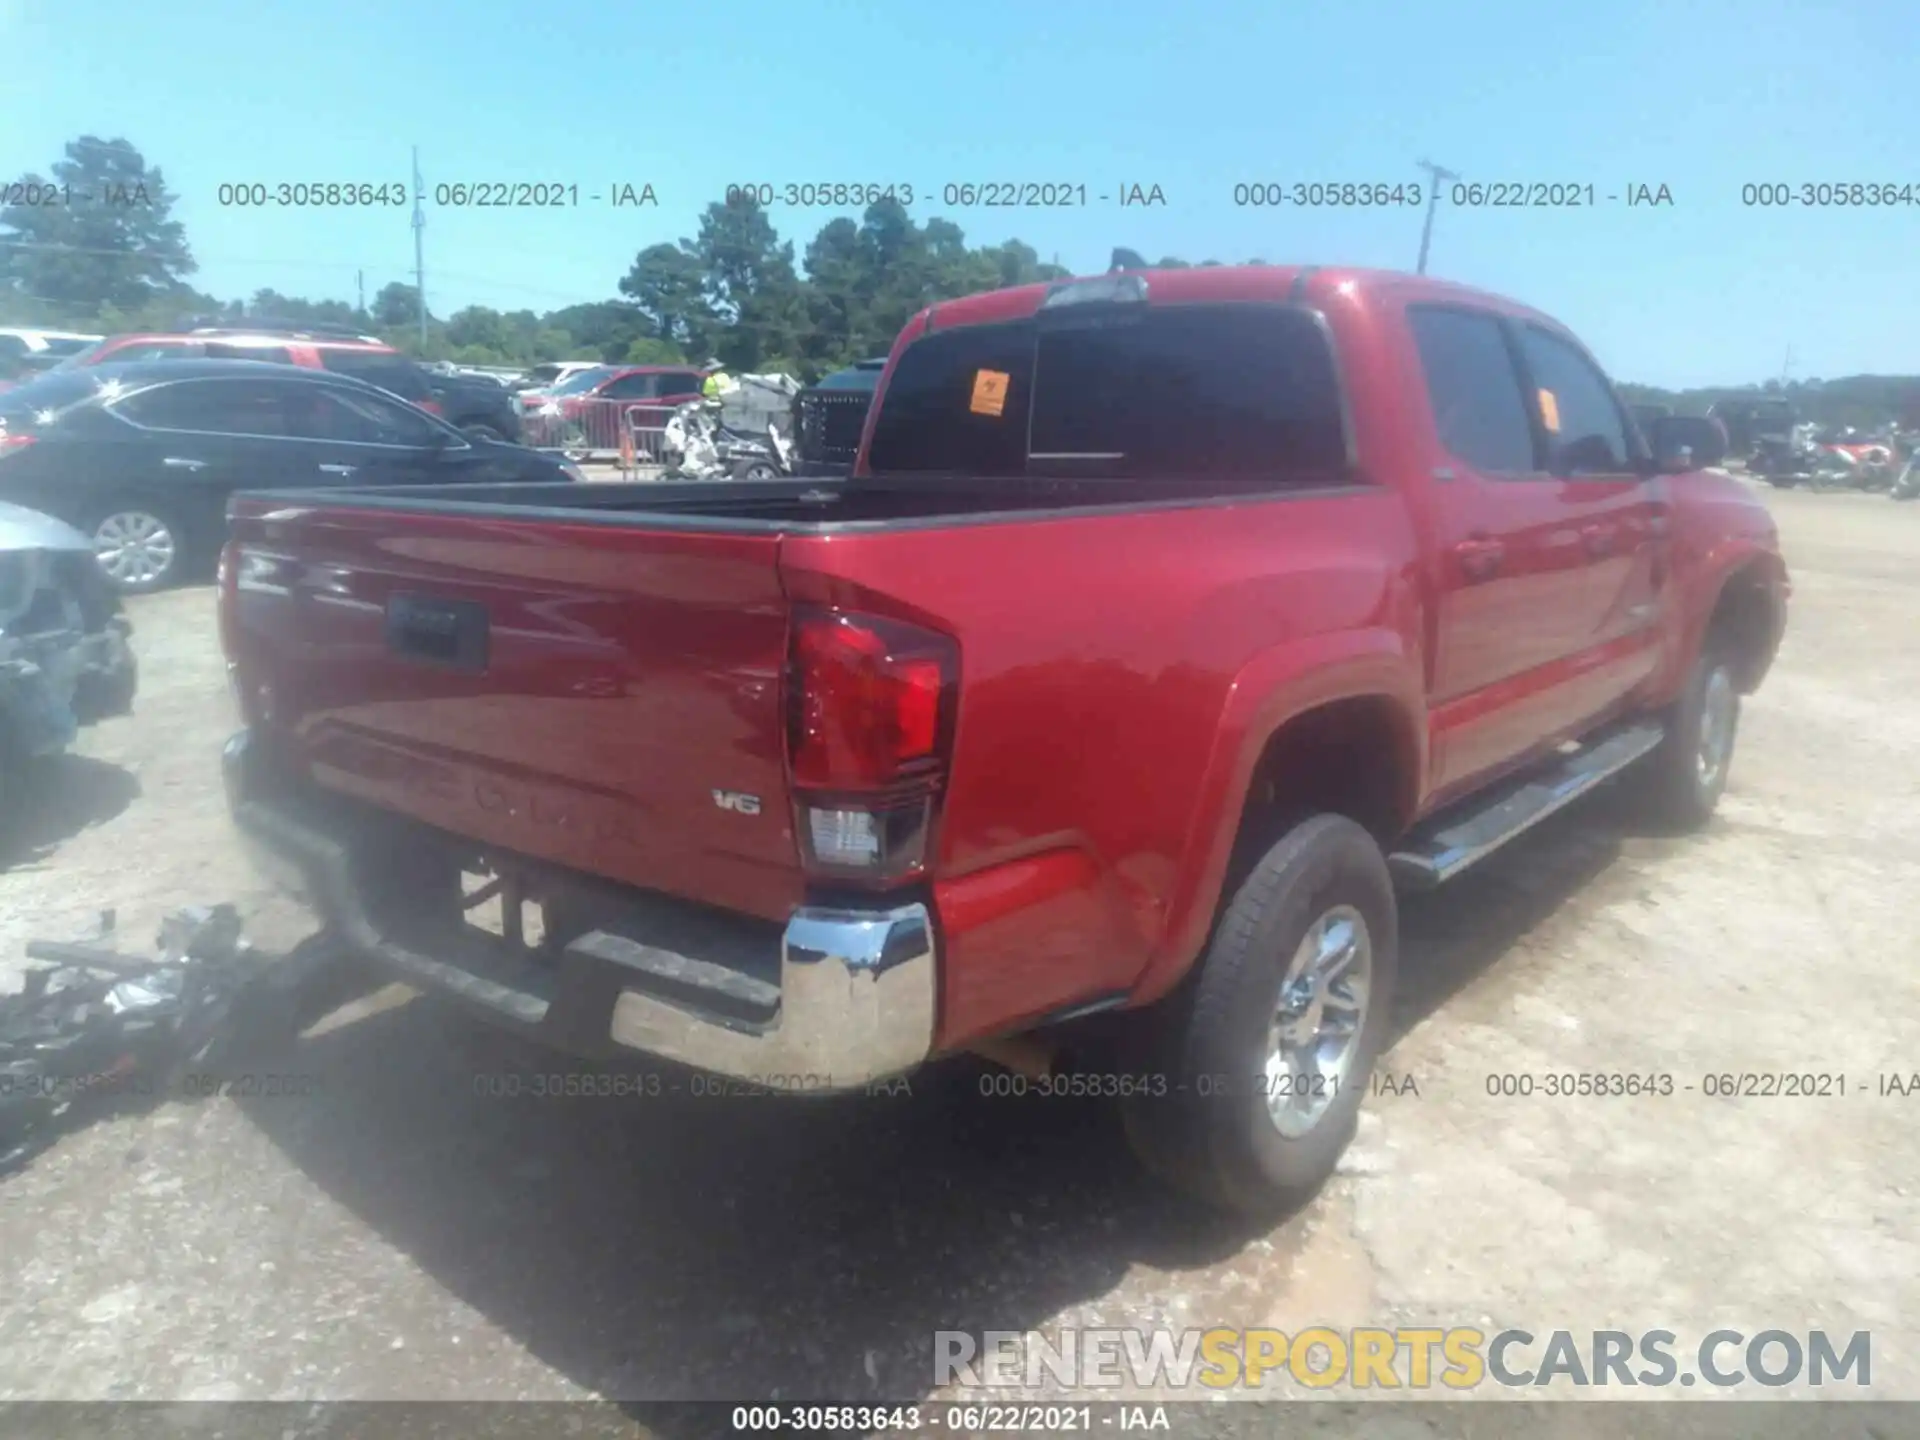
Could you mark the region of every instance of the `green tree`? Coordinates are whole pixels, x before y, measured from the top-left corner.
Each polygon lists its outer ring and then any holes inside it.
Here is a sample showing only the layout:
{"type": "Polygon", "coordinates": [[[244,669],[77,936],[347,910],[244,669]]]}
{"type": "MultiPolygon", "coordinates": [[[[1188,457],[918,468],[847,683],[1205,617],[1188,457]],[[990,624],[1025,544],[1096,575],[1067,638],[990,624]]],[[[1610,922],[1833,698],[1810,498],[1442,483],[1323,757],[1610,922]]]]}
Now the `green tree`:
{"type": "Polygon", "coordinates": [[[689,357],[672,342],[653,337],[643,337],[633,341],[623,356],[617,357],[621,363],[643,365],[688,363],[689,357]]]}
{"type": "Polygon", "coordinates": [[[17,197],[28,202],[44,196],[49,203],[22,203],[0,207],[0,287],[46,306],[61,317],[88,318],[108,305],[124,312],[185,291],[184,278],[196,269],[181,223],[170,218],[176,196],[166,187],[161,169],[150,165],[129,141],[85,135],[67,144],[64,158],[52,164],[50,177],[32,171],[19,176],[17,197]]]}
{"type": "Polygon", "coordinates": [[[709,204],[694,240],[682,244],[700,264],[705,296],[711,313],[728,323],[713,337],[712,350],[727,366],[746,371],[759,370],[770,357],[796,352],[806,322],[804,298],[795,268],[793,246],[780,240],[763,208],[750,196],[736,193],[732,199],[709,204]]]}
{"type": "Polygon", "coordinates": [[[651,336],[673,343],[688,353],[704,355],[718,320],[707,298],[707,289],[701,261],[689,248],[661,242],[640,251],[627,275],[620,280],[617,287],[646,319],[651,336]]]}
{"type": "Polygon", "coordinates": [[[376,294],[371,308],[373,317],[380,326],[391,328],[418,325],[420,316],[419,293],[415,286],[394,280],[382,287],[376,294]]]}
{"type": "Polygon", "coordinates": [[[628,301],[609,300],[572,306],[554,312],[547,317],[548,324],[569,334],[578,353],[567,358],[596,359],[611,363],[620,361],[636,341],[655,334],[650,317],[637,305],[628,301]]]}

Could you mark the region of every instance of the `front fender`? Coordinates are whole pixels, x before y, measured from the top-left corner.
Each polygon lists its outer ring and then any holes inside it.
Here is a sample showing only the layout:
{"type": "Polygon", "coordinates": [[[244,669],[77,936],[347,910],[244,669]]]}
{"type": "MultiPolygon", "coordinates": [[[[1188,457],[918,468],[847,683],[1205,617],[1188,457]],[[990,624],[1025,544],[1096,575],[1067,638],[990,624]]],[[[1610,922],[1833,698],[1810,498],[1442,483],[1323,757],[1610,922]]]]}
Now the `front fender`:
{"type": "Polygon", "coordinates": [[[1663,705],[1677,698],[1699,654],[1709,624],[1727,586],[1735,576],[1757,569],[1771,609],[1771,633],[1764,659],[1755,667],[1752,679],[1757,687],[1783,637],[1791,583],[1780,552],[1762,539],[1747,534],[1718,537],[1702,547],[1676,575],[1679,586],[1671,644],[1667,648],[1666,661],[1650,690],[1654,705],[1663,705]]]}
{"type": "Polygon", "coordinates": [[[1256,764],[1270,741],[1289,722],[1327,704],[1351,699],[1386,698],[1402,718],[1404,753],[1390,758],[1409,776],[1408,813],[1425,790],[1428,758],[1422,663],[1403,636],[1387,628],[1366,628],[1299,638],[1257,656],[1235,678],[1225,701],[1198,796],[1162,940],[1133,986],[1133,999],[1142,1004],[1159,998],[1176,986],[1196,959],[1213,923],[1256,764]]]}

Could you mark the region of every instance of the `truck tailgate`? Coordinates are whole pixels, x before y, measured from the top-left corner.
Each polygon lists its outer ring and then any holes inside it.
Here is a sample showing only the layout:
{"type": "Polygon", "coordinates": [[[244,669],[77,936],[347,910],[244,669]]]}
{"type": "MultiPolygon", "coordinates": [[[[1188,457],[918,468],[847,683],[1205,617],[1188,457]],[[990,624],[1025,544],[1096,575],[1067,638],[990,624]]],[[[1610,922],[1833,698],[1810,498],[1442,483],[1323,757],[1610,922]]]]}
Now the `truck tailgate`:
{"type": "Polygon", "coordinates": [[[505,518],[328,507],[236,512],[229,551],[227,642],[251,717],[264,716],[320,784],[498,849],[730,909],[782,919],[803,890],[785,781],[782,681],[788,615],[778,576],[779,536],[610,524],[534,525],[505,518]]]}

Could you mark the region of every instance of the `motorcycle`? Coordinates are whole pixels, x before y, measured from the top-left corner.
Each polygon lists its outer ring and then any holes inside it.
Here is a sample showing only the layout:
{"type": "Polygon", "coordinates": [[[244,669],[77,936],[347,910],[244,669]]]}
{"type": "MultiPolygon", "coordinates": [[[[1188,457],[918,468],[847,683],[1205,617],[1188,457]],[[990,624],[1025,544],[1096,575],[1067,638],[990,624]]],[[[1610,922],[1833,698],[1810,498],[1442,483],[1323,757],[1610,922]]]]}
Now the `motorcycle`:
{"type": "Polygon", "coordinates": [[[791,446],[776,424],[769,423],[765,438],[721,424],[718,404],[702,399],[679,406],[668,419],[662,434],[662,455],[668,478],[696,480],[769,480],[792,474],[791,446]]]}
{"type": "Polygon", "coordinates": [[[1891,498],[1897,501],[1902,501],[1920,498],[1920,452],[1907,460],[1904,470],[1894,482],[1888,492],[1891,498]]]}

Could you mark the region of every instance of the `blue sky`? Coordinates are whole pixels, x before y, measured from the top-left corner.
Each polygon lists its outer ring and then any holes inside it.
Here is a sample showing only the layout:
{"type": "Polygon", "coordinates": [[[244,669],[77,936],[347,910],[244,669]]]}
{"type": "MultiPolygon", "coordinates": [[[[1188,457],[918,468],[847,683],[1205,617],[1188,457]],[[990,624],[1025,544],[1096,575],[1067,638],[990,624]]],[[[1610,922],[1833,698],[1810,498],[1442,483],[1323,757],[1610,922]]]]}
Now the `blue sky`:
{"type": "MultiPolygon", "coordinates": [[[[606,0],[327,0],[323,2],[0,0],[0,176],[46,167],[73,135],[126,136],[165,171],[209,291],[343,297],[412,275],[408,214],[221,209],[222,181],[405,180],[416,141],[426,182],[552,180],[603,193],[610,182],[652,183],[657,210],[428,211],[428,301],[440,315],[469,302],[538,310],[608,296],[641,247],[691,234],[699,211],[732,181],[874,181],[932,190],[965,180],[1160,185],[1164,209],[964,210],[921,202],[917,215],[947,214],[978,244],[1018,236],[1077,270],[1101,270],[1116,243],[1150,255],[1413,267],[1420,213],[1236,208],[1232,187],[1248,180],[1413,181],[1424,156],[1476,180],[1592,183],[1602,197],[1634,184],[1671,187],[1670,209],[1440,210],[1430,270],[1535,303],[1577,329],[1618,377],[1670,385],[1748,382],[1790,371],[1796,377],[1920,371],[1920,204],[1904,210],[1746,210],[1744,182],[1920,182],[1920,35],[1911,0],[1540,5],[1489,0],[1473,5],[1219,3],[813,3],[643,7],[606,0]]],[[[836,212],[774,207],[774,224],[799,247],[836,212]]]]}

